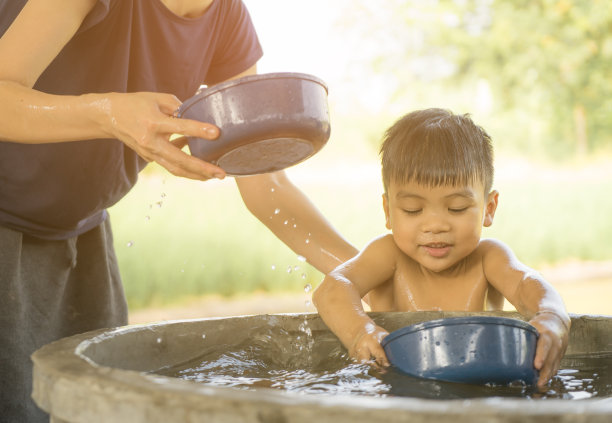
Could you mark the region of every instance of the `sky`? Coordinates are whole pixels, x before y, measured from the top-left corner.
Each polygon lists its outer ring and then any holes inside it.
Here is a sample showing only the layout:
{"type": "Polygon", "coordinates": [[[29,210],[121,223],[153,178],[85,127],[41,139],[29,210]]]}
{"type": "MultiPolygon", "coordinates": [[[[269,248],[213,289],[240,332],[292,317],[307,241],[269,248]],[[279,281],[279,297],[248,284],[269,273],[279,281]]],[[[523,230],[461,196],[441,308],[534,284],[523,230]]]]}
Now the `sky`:
{"type": "Polygon", "coordinates": [[[298,1],[294,0],[243,0],[250,12],[264,50],[264,55],[259,64],[260,73],[277,72],[296,72],[309,73],[322,77],[336,77],[341,70],[337,67],[329,64],[340,64],[343,53],[334,47],[334,24],[340,11],[340,6],[343,2],[324,0],[298,1]]]}
{"type": "Polygon", "coordinates": [[[383,77],[363,73],[366,68],[352,64],[367,62],[373,55],[378,46],[371,44],[360,32],[359,28],[348,29],[343,13],[353,3],[347,0],[243,0],[249,10],[264,50],[264,55],[258,64],[258,73],[283,72],[295,72],[312,74],[324,80],[328,84],[330,101],[338,111],[348,111],[357,102],[361,102],[367,106],[377,109],[383,105],[387,98],[388,91],[383,77]]]}

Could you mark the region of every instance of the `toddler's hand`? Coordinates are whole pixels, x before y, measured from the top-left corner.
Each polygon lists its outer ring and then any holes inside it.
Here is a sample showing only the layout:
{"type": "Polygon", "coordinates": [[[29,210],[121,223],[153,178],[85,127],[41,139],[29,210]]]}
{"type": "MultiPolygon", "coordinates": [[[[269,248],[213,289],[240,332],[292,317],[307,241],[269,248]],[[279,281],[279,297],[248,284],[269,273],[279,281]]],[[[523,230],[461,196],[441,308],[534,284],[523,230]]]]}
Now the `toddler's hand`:
{"type": "Polygon", "coordinates": [[[388,333],[385,329],[373,324],[368,324],[356,337],[349,351],[350,356],[361,362],[374,362],[379,365],[385,367],[389,367],[389,362],[381,345],[382,340],[388,333]]]}
{"type": "Polygon", "coordinates": [[[543,388],[556,373],[559,368],[561,360],[567,347],[569,331],[569,320],[562,316],[553,312],[540,312],[528,322],[538,329],[539,335],[534,362],[534,367],[539,370],[539,378],[537,384],[538,388],[543,388]]]}

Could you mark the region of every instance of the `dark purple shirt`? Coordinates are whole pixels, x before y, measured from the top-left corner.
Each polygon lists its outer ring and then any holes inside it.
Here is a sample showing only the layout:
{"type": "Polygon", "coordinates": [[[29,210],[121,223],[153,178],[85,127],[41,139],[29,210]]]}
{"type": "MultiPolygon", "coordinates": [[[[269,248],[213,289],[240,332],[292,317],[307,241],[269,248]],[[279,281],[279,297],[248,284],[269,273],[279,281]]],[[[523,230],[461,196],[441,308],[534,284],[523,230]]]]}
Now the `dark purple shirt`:
{"type": "MultiPolygon", "coordinates": [[[[51,94],[68,94],[151,91],[175,94],[182,101],[193,95],[201,84],[213,85],[246,70],[262,56],[262,50],[248,12],[240,0],[215,0],[203,16],[191,19],[176,16],[159,0],[99,0],[77,33],[40,77],[34,88],[51,94]]],[[[112,206],[128,192],[136,182],[139,170],[146,164],[136,153],[114,138],[50,144],[27,144],[0,142],[0,225],[45,239],[66,239],[84,232],[100,224],[106,217],[106,208],[112,206]]],[[[25,0],[0,0],[0,35],[4,32],[24,5],[25,0]]]]}

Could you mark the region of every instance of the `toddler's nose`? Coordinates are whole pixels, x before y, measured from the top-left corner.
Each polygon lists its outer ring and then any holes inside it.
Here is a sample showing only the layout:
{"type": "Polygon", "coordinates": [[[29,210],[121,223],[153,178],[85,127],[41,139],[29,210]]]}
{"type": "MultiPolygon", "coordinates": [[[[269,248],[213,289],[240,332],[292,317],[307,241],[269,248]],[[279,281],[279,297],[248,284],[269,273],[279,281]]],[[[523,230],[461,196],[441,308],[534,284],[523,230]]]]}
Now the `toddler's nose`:
{"type": "Polygon", "coordinates": [[[438,214],[432,214],[425,217],[422,226],[422,231],[428,233],[437,233],[446,232],[450,230],[450,225],[446,219],[442,216],[438,214]]]}

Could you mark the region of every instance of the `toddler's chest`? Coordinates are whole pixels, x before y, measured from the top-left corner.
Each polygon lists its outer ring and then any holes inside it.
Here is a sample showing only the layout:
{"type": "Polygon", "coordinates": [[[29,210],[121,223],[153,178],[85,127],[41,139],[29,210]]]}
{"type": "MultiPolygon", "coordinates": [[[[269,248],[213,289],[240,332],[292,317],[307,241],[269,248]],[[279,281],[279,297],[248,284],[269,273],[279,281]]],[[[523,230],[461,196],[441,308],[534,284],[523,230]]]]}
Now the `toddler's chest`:
{"type": "Polygon", "coordinates": [[[415,267],[408,264],[398,268],[393,282],[394,300],[396,310],[400,311],[433,310],[460,311],[480,311],[484,310],[486,295],[488,288],[488,284],[482,271],[482,267],[468,263],[451,275],[425,275],[415,267]]]}

